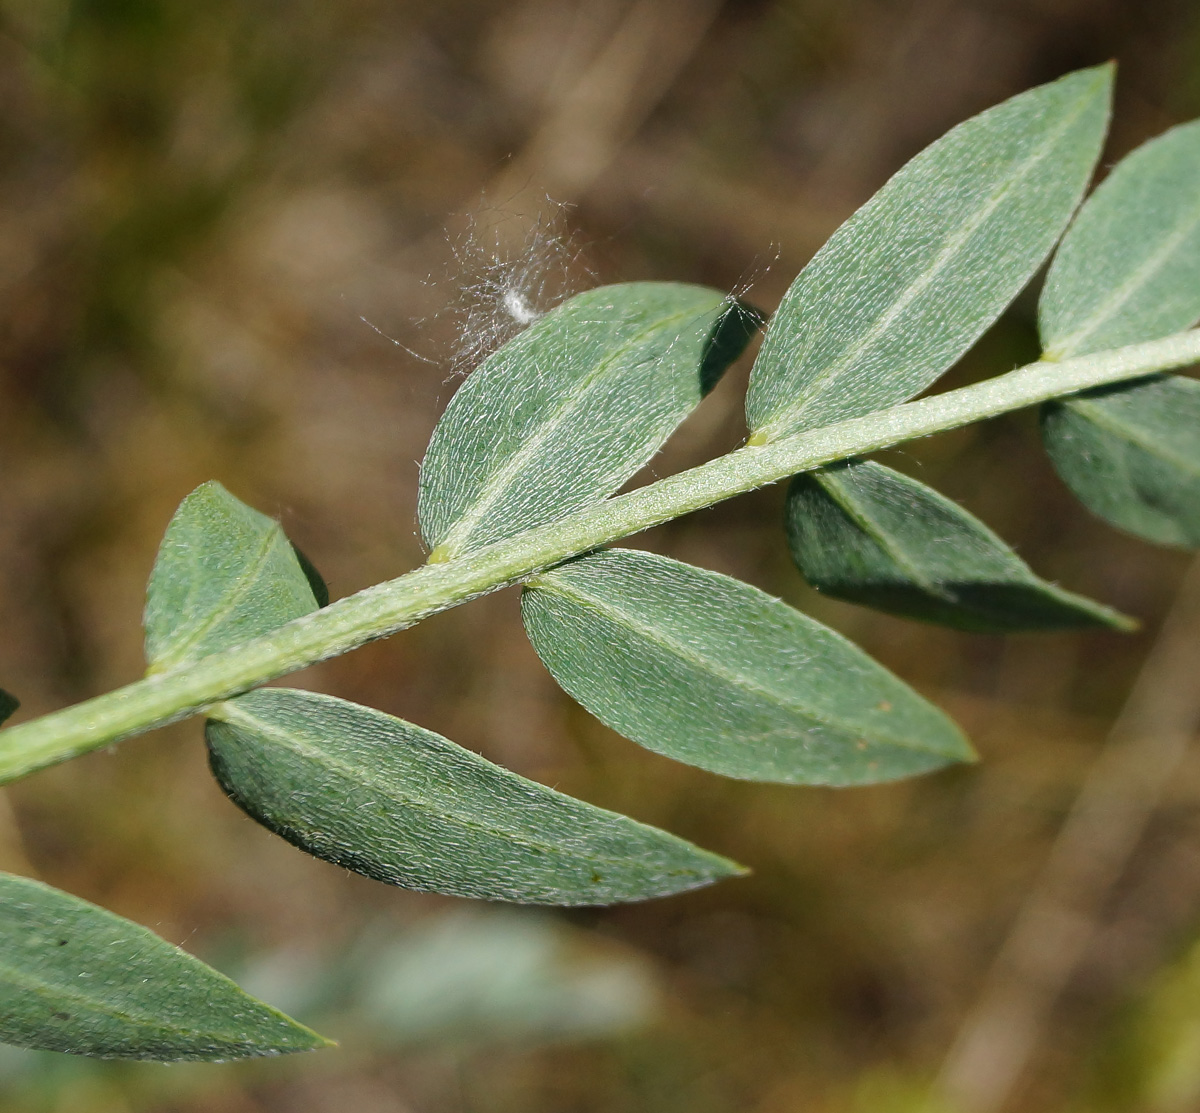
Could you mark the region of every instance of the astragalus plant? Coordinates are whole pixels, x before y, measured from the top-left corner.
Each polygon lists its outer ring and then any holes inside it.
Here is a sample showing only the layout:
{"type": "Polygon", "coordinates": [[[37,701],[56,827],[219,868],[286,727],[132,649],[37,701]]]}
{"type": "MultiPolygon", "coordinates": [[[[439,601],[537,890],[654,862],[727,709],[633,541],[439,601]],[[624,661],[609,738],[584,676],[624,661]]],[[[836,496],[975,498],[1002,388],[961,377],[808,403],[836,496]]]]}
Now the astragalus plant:
{"type": "MultiPolygon", "coordinates": [[[[1061,477],[1092,511],[1123,529],[1164,545],[1200,546],[1200,383],[1163,372],[1199,362],[1200,212],[1200,122],[1172,129],[1129,155],[1080,208],[1105,138],[1113,70],[1100,66],[1026,92],[965,122],[915,157],[835,233],[797,278],[770,321],[749,382],[746,445],[691,470],[615,495],[662,446],[764,323],[762,314],[717,290],[659,281],[598,287],[563,302],[487,358],[461,385],[435,430],[420,472],[419,516],[430,559],[422,568],[330,604],[319,575],[272,521],[212,482],[189,494],[168,527],[147,589],[145,679],[0,733],[2,783],[189,715],[203,717],[212,771],[229,797],[258,821],[313,855],[394,885],[484,899],[559,905],[595,905],[665,896],[737,874],[742,867],[668,834],[522,779],[420,726],[320,693],[260,685],[492,591],[517,585],[530,641],[559,684],[604,723],[651,750],[729,777],[794,784],[851,786],[886,781],[973,759],[971,745],[951,720],[840,635],[749,584],[647,552],[608,546],[642,530],[768,483],[789,479],[785,536],[801,572],[816,588],[842,599],[968,630],[999,632],[1132,625],[1118,612],[1042,580],[985,525],[932,489],[866,458],[872,451],[1039,404],[1046,447],[1061,477]],[[1040,299],[1041,360],[982,382],[911,402],[962,356],[1040,269],[1057,245],[1040,299]]],[[[102,1056],[160,1059],[222,1059],[314,1048],[323,1040],[144,929],[37,881],[0,877],[0,1038],[16,1044],[102,1056]]]]}

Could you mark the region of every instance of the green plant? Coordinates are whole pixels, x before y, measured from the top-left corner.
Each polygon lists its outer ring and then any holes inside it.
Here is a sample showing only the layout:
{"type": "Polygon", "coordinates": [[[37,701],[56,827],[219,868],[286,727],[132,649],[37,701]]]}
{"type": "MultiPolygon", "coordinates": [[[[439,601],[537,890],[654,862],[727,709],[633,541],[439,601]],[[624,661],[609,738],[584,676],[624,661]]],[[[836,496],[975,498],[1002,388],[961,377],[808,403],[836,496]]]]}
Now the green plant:
{"type": "MultiPolygon", "coordinates": [[[[664,282],[601,287],[566,301],[494,353],[461,386],[436,429],[422,467],[419,508],[430,557],[424,568],[330,604],[320,576],[271,521],[210,482],[187,497],[168,528],[147,590],[146,679],[0,734],[0,783],[193,714],[203,714],[213,773],[231,798],[256,819],[310,853],[389,883],[469,897],[565,905],[615,903],[678,892],[740,872],[740,867],[672,836],[526,781],[420,727],[336,698],[261,684],[496,589],[519,583],[530,641],[560,684],[601,720],[650,749],[733,778],[844,786],[886,781],[973,758],[969,744],[952,721],[839,635],[749,585],[665,558],[604,545],[760,485],[791,477],[786,531],[797,565],[815,586],[840,598],[977,631],[1133,625],[1118,612],[1042,581],[984,525],[933,491],[862,456],[878,449],[1041,403],[1046,445],[1061,475],[1089,508],[1120,527],[1163,544],[1200,545],[1200,384],[1161,373],[1199,361],[1200,265],[1200,123],[1173,129],[1123,160],[1071,222],[1099,156],[1108,120],[1112,67],[1097,67],[1022,94],[960,125],[908,163],[840,229],[795,280],[769,327],[749,381],[747,445],[716,460],[618,496],[613,494],[653,456],[763,324],[758,312],[713,290],[664,282]],[[954,363],[1027,284],[1069,225],[1040,297],[1041,361],[962,389],[910,402],[954,363]]],[[[324,1041],[135,925],[42,884],[7,875],[0,878],[0,1038],[18,1044],[104,1056],[217,1059],[313,1048],[324,1041]]]]}

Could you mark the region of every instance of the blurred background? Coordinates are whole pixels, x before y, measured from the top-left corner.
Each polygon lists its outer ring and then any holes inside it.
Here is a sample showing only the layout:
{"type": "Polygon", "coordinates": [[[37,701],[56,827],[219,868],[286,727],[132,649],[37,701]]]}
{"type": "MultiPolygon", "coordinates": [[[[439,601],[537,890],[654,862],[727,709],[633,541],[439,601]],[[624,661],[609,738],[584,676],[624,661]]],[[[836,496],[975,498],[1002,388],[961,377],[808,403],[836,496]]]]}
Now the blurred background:
{"type": "MultiPolygon", "coordinates": [[[[1188,559],[1115,533],[1073,502],[1040,451],[1034,414],[1022,413],[891,452],[887,460],[959,500],[1008,539],[1041,575],[1139,616],[1143,632],[997,637],[958,634],[816,598],[790,565],[780,529],[782,490],[763,490],[644,535],[635,543],[751,581],[840,629],[959,719],[984,756],[981,765],[885,787],[837,791],[730,783],[645,752],[602,727],[558,691],[523,639],[514,591],[489,597],[300,675],[297,682],[417,721],[526,776],[680,834],[753,867],[751,877],[646,905],[563,913],[492,907],[385,888],[304,856],[240,815],[209,778],[198,723],[188,722],[35,776],[0,796],[0,868],[37,877],[144,923],[342,1042],[340,1049],[270,1062],[162,1068],[0,1049],[0,1108],[15,1113],[560,1113],[910,1113],[1200,1109],[1200,765],[1186,713],[1147,731],[1146,718],[1193,700],[1200,585],[1175,606],[1174,635],[1159,639],[1188,559]],[[1104,743],[1150,653],[1155,653],[1113,759],[1104,743]]],[[[415,516],[417,465],[436,418],[462,375],[513,331],[503,298],[513,290],[540,309],[596,282],[663,278],[713,284],[771,310],[810,254],[905,160],[967,115],[1078,66],[1120,60],[1116,113],[1106,163],[1200,109],[1200,8],[1185,0],[221,0],[0,0],[0,682],[24,700],[18,721],[133,680],[142,672],[139,615],[158,540],[180,498],[210,477],[277,518],[342,596],[421,563],[415,516]]],[[[652,465],[662,475],[740,443],[744,359],[652,465]]],[[[944,383],[958,385],[1034,359],[1033,296],[1025,294],[944,383]]]]}

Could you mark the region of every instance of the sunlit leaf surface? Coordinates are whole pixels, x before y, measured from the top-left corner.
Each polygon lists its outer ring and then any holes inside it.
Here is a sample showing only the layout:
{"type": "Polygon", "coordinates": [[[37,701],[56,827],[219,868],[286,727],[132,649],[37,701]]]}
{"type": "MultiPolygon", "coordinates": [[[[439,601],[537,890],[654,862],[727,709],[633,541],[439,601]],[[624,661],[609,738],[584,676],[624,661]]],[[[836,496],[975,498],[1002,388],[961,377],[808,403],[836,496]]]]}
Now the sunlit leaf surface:
{"type": "Polygon", "coordinates": [[[1019,292],[1051,250],[1081,198],[1101,148],[1108,120],[1112,68],[1106,66],[1078,72],[1017,96],[961,124],[916,156],[835,233],[796,279],[773,318],[753,371],[747,402],[748,423],[760,441],[875,411],[912,397],[931,384],[960,357],[1019,292]]]}
{"type": "Polygon", "coordinates": [[[1082,207],[1054,258],[1040,299],[1039,323],[1042,342],[1049,358],[1066,358],[1164,337],[1188,327],[1200,319],[1200,125],[1199,121],[1173,128],[1123,159],[1082,207]]]}
{"type": "Polygon", "coordinates": [[[847,640],[780,601],[732,578],[643,552],[610,549],[573,561],[535,578],[524,593],[522,607],[527,630],[536,651],[563,688],[607,725],[654,751],[718,773],[753,780],[845,785],[889,780],[972,758],[971,746],[948,718],[847,640]]]}
{"type": "Polygon", "coordinates": [[[757,313],[715,290],[685,284],[644,282],[600,287],[566,301],[489,357],[459,388],[436,428],[420,472],[419,510],[422,532],[436,559],[446,559],[557,518],[613,493],[648,461],[742,351],[760,322],[757,313]]]}

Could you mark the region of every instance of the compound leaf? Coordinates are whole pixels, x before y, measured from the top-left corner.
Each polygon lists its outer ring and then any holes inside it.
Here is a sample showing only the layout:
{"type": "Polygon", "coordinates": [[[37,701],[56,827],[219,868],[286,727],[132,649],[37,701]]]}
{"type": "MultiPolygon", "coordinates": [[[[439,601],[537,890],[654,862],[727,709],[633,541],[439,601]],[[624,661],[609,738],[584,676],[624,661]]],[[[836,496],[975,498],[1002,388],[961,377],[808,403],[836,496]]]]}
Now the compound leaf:
{"type": "Polygon", "coordinates": [[[741,871],[737,865],[668,834],[553,791],[500,768],[432,732],[374,710],[328,696],[269,687],[216,706],[205,730],[214,774],[230,798],[255,819],[308,853],[375,879],[408,888],[488,899],[558,905],[601,905],[678,893],[741,871]]]}
{"type": "Polygon", "coordinates": [[[6,691],[0,689],[0,724],[8,719],[19,706],[19,701],[12,695],[6,691]]]}
{"type": "Polygon", "coordinates": [[[751,377],[746,413],[756,443],[882,409],[920,393],[960,357],[1019,292],[1051,250],[1081,198],[1100,150],[1108,119],[1112,66],[1081,71],[1021,94],[961,124],[916,156],[834,234],[793,283],[770,325],[751,377]]]}
{"type": "Polygon", "coordinates": [[[418,508],[422,531],[435,560],[448,559],[562,516],[613,493],[653,456],[742,350],[762,320],[756,312],[714,290],[685,284],[644,282],[601,287],[571,298],[491,355],[459,388],[435,429],[421,470],[418,508]]]}
{"type": "Polygon", "coordinates": [[[213,480],[199,487],[183,500],[167,528],[149,582],[145,615],[146,655],[151,672],[163,671],[257,637],[318,608],[316,589],[325,587],[310,564],[296,553],[277,522],[247,506],[213,480]]]}
{"type": "Polygon", "coordinates": [[[1137,382],[1098,389],[1042,408],[1042,438],[1058,473],[1084,505],[1111,524],[1158,544],[1200,548],[1200,382],[1180,376],[1158,376],[1137,382]]]}
{"type": "Polygon", "coordinates": [[[168,1061],[197,1060],[217,1061],[309,1050],[329,1045],[327,1040],[239,989],[232,981],[138,925],[76,897],[32,880],[0,873],[0,1040],[20,1046],[101,1057],[168,1061]]]}
{"type": "Polygon", "coordinates": [[[1137,149],[1119,163],[1081,209],[1058,250],[1048,274],[1039,305],[1039,327],[1047,358],[1061,359],[1161,338],[1186,328],[1200,319],[1200,120],[1174,128],[1137,149]]]}
{"type": "Polygon", "coordinates": [[[886,611],[978,632],[999,633],[1101,626],[1129,629],[1135,624],[1115,611],[1042,580],[983,523],[929,487],[875,462],[850,461],[793,478],[787,499],[786,526],[792,555],[807,581],[826,594],[886,611]]]}
{"type": "Polygon", "coordinates": [[[534,578],[524,592],[522,606],[526,629],[537,653],[563,688],[608,726],[655,752],[728,776],[754,780],[837,785],[864,784],[894,779],[973,758],[969,744],[950,720],[845,639],[775,598],[737,580],[644,552],[607,549],[567,563],[534,578]]]}

